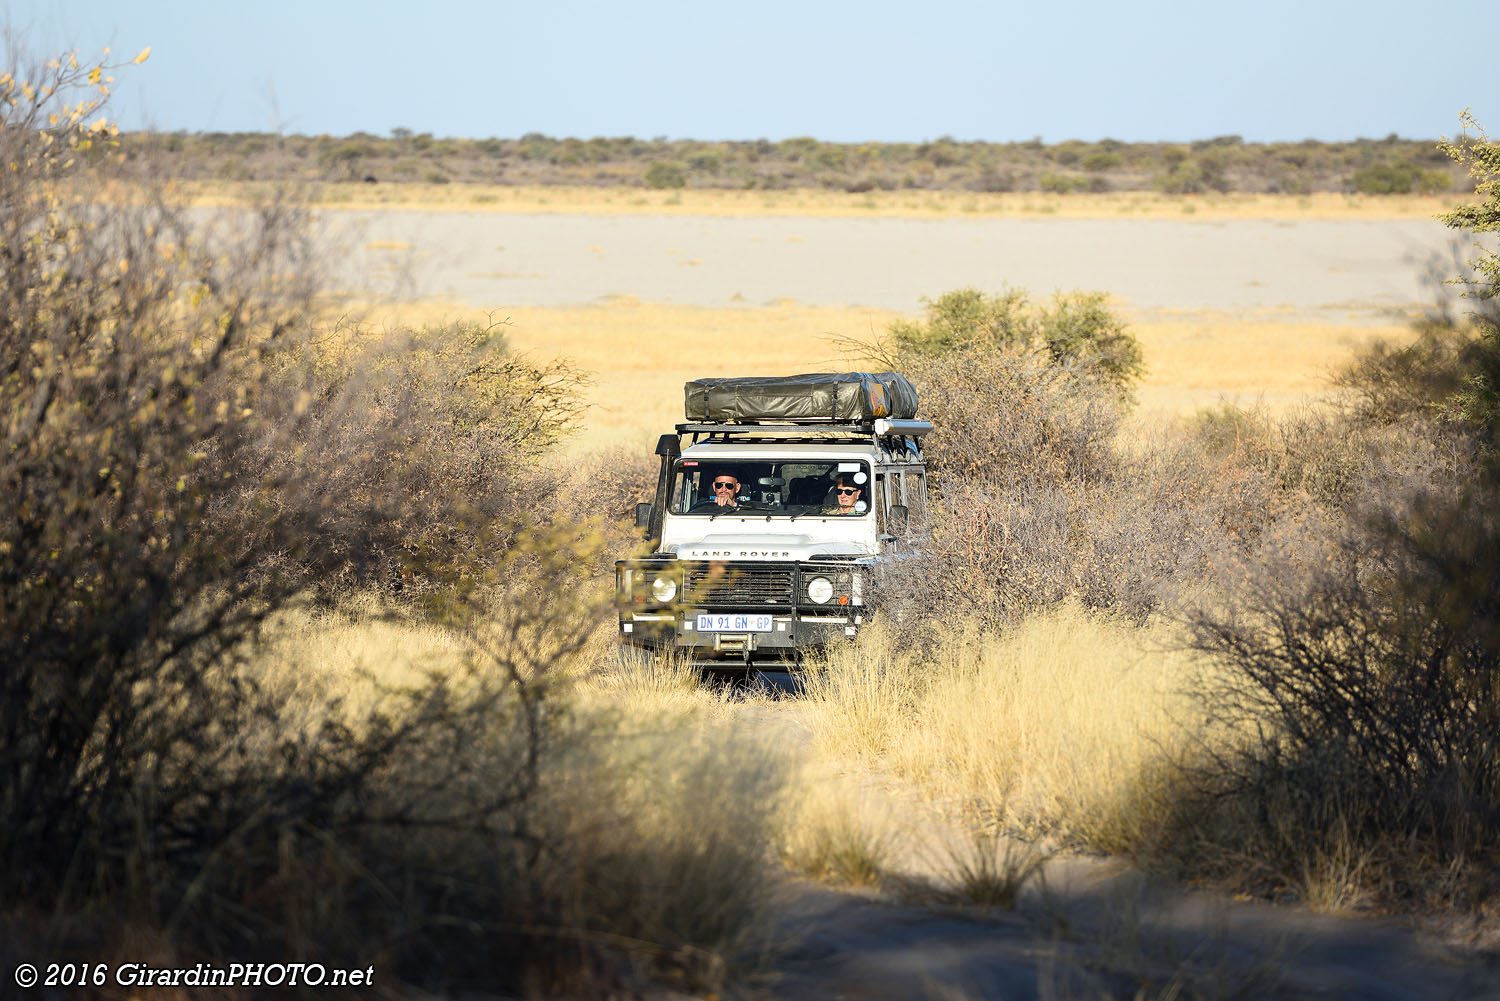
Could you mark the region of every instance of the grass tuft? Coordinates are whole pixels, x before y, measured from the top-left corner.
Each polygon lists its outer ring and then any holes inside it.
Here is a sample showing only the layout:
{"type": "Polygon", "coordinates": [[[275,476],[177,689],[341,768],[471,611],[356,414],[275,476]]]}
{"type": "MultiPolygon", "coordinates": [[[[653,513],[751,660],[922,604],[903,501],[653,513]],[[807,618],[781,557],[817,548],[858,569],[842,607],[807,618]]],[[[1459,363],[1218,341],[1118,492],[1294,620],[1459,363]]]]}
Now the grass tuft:
{"type": "Polygon", "coordinates": [[[1041,873],[1051,854],[1033,842],[1010,838],[992,831],[973,831],[963,842],[948,845],[944,881],[956,902],[983,908],[1013,910],[1022,893],[1041,873]]]}

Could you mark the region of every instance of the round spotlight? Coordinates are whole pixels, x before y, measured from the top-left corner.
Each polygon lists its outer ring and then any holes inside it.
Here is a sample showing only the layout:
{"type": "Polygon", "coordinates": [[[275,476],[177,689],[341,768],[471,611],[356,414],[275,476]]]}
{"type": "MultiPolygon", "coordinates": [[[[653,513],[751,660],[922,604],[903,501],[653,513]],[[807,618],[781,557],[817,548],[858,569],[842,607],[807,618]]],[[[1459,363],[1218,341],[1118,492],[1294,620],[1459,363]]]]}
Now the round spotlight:
{"type": "Polygon", "coordinates": [[[671,576],[663,574],[654,579],[651,586],[652,594],[657,601],[663,603],[670,602],[677,594],[677,581],[671,576]]]}

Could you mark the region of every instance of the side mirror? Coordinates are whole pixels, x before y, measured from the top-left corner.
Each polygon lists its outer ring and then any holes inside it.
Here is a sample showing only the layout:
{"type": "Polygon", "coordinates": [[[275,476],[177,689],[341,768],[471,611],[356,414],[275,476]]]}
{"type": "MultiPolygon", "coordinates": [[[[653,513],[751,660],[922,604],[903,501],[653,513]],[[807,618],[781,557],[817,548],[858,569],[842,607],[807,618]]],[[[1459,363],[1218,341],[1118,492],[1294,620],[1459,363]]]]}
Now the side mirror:
{"type": "Polygon", "coordinates": [[[651,524],[654,512],[655,505],[650,502],[639,502],[635,508],[635,525],[639,528],[649,528],[651,524]]]}
{"type": "Polygon", "coordinates": [[[909,518],[909,510],[906,504],[892,504],[888,511],[888,528],[892,531],[904,531],[908,528],[909,518]]]}

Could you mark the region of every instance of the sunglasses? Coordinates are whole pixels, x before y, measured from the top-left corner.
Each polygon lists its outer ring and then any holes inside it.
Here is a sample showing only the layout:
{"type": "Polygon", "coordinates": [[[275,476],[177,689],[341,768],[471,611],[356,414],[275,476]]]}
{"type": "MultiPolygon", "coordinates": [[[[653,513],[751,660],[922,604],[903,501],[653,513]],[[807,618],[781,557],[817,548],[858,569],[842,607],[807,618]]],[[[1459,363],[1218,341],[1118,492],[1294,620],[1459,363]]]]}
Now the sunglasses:
{"type": "Polygon", "coordinates": [[[738,488],[738,483],[735,481],[717,481],[712,484],[714,490],[729,489],[733,490],[738,488]]]}
{"type": "Polygon", "coordinates": [[[852,495],[860,492],[860,488],[854,487],[837,487],[836,492],[841,495],[852,495]]]}

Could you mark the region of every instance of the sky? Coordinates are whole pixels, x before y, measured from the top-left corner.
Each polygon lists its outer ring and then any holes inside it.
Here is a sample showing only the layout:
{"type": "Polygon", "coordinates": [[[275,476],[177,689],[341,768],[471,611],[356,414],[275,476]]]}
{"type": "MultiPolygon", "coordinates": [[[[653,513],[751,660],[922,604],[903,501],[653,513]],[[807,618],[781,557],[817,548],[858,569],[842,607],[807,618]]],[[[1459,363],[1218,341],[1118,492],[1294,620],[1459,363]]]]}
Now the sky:
{"type": "Polygon", "coordinates": [[[119,74],[112,112],[123,129],[385,135],[397,128],[452,137],[593,136],[721,140],[809,136],[832,142],[921,142],[943,137],[989,141],[1185,141],[1235,133],[1252,142],[1452,135],[1465,107],[1500,133],[1500,62],[1486,51],[1500,36],[1500,0],[1253,0],[1243,3],[1167,0],[847,2],[589,2],[265,0],[0,0],[0,20],[31,54],[78,50],[80,60],[108,45],[123,59],[151,46],[150,60],[119,74]]]}

